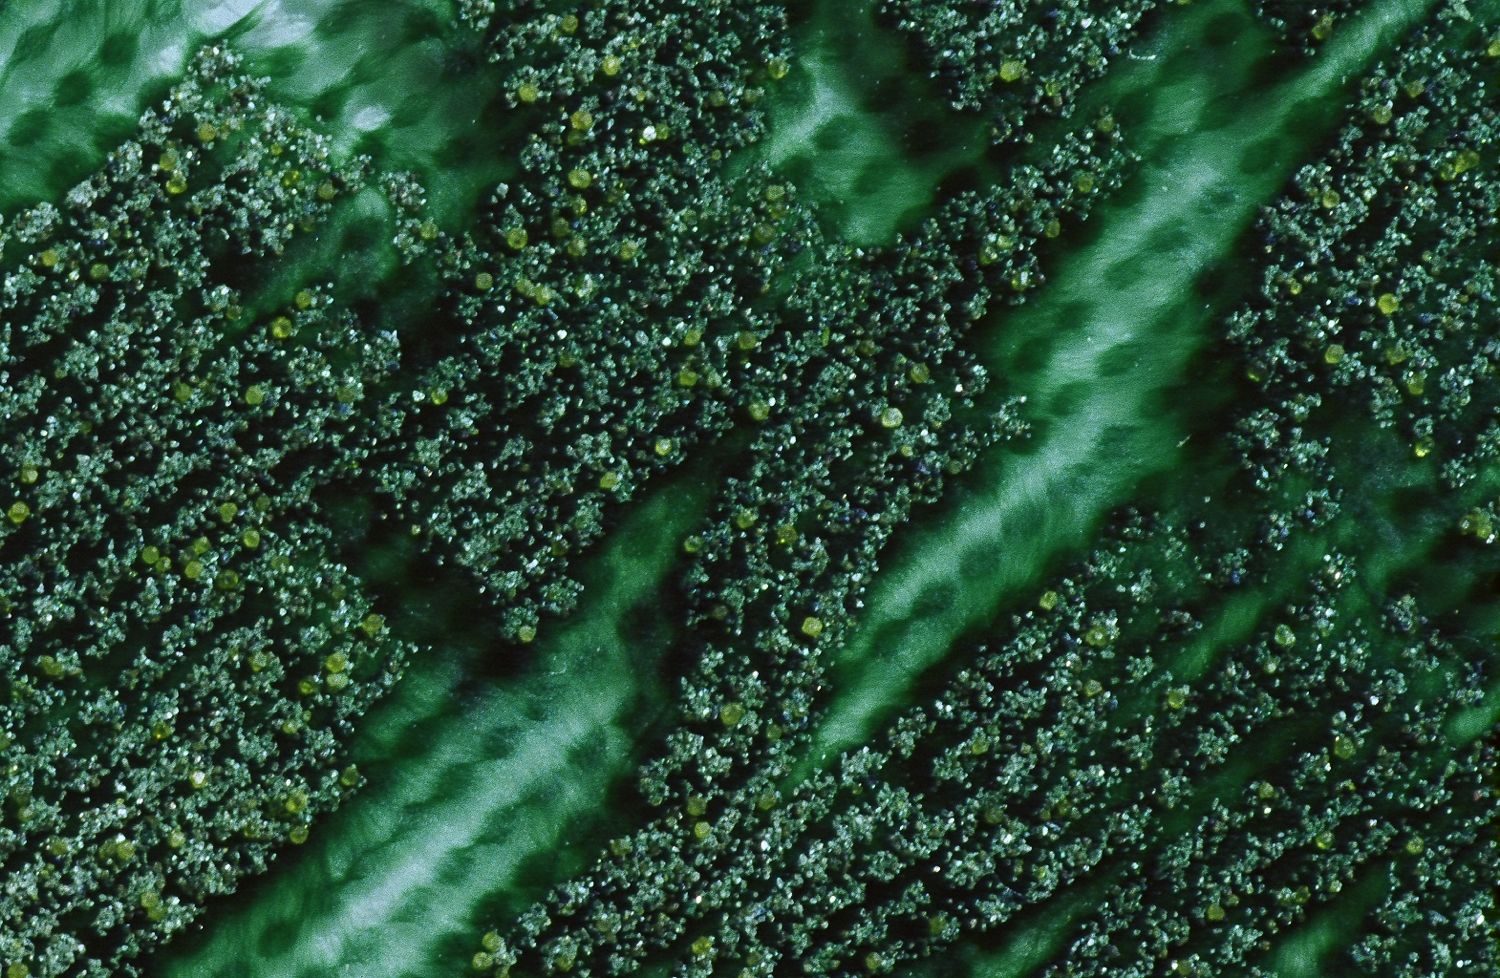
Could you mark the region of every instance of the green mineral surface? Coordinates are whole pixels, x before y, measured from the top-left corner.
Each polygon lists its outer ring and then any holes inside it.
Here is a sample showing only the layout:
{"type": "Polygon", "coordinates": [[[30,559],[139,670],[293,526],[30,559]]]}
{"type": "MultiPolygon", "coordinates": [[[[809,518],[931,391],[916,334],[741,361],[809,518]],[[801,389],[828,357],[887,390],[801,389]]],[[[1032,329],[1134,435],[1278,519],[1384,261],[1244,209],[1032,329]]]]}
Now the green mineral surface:
{"type": "Polygon", "coordinates": [[[1500,1],[1461,0],[15,0],[0,6],[0,971],[7,978],[906,975],[927,978],[1427,978],[1500,975],[1500,551],[1500,169],[1500,1]]]}

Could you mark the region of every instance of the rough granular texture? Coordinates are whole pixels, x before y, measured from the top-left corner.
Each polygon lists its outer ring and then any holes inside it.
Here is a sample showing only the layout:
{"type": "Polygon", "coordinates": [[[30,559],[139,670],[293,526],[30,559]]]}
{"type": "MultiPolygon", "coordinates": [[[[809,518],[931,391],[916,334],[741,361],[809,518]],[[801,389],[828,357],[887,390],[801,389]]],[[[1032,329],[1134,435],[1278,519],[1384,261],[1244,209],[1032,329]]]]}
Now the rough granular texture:
{"type": "Polygon", "coordinates": [[[671,975],[1438,976],[1500,973],[1496,651],[1500,331],[1494,326],[1500,2],[1052,2],[661,0],[288,1],[245,10],[153,4],[112,14],[87,2],[0,10],[0,196],[9,203],[0,236],[0,778],[0,965],[6,978],[136,975],[671,975]],[[59,191],[50,159],[72,126],[92,176],[59,191]],[[929,188],[931,199],[891,205],[889,188],[929,188]]]}

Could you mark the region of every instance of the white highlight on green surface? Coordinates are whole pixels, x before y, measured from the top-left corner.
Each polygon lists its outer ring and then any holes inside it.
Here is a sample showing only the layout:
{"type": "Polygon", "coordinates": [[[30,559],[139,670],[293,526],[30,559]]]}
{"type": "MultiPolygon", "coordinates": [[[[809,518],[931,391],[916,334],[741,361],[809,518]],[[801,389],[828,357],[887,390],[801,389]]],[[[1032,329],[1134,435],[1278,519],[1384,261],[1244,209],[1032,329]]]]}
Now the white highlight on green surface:
{"type": "Polygon", "coordinates": [[[209,907],[209,940],[186,956],[169,954],[160,978],[234,974],[246,978],[357,976],[361,978],[399,978],[436,973],[440,962],[465,965],[453,949],[472,945],[489,922],[482,915],[530,858],[569,849],[569,829],[599,817],[611,789],[638,762],[638,702],[653,697],[653,669],[629,630],[629,612],[658,595],[679,551],[679,535],[670,531],[693,507],[663,491],[620,532],[626,545],[601,555],[608,582],[590,593],[579,616],[538,641],[536,661],[524,677],[465,694],[460,685],[473,666],[436,659],[414,663],[392,700],[373,714],[361,735],[361,753],[381,759],[369,765],[372,782],[341,811],[314,826],[314,837],[289,866],[273,871],[252,901],[232,911],[209,907]],[[628,542],[643,533],[649,542],[640,548],[628,542]]]}
{"type": "MultiPolygon", "coordinates": [[[[945,526],[922,526],[922,542],[908,561],[885,570],[872,589],[865,618],[841,657],[849,672],[815,741],[815,762],[867,740],[884,709],[900,701],[915,678],[942,658],[960,634],[991,619],[1002,602],[1021,588],[1038,586],[1040,573],[1056,554],[1083,547],[1104,511],[1125,501],[1144,476],[1180,463],[1181,428],[1163,409],[1164,391],[1181,380],[1188,358],[1213,324],[1190,300],[1198,277],[1231,251],[1263,203],[1290,177],[1310,134],[1300,132],[1295,110],[1299,95],[1327,95],[1364,68],[1394,31],[1413,24],[1428,4],[1387,0],[1346,26],[1309,67],[1263,97],[1245,88],[1240,76],[1264,51],[1264,42],[1251,36],[1237,42],[1242,63],[1204,65],[1205,77],[1188,78],[1156,93],[1147,123],[1125,133],[1137,147],[1175,138],[1171,153],[1149,159],[1135,178],[1148,189],[1140,199],[1122,209],[1105,207],[1094,219],[1104,226],[1095,243],[1067,255],[1035,302],[1000,320],[998,329],[1026,339],[1062,335],[1043,367],[1032,376],[1017,379],[989,358],[1001,381],[1029,398],[1032,416],[1044,422],[1041,438],[1023,454],[1002,450],[981,469],[990,490],[945,526]],[[1195,107],[1232,95],[1243,100],[1243,110],[1228,127],[1204,130],[1195,107]],[[1240,172],[1248,150],[1274,135],[1287,150],[1260,173],[1240,172]]],[[[1211,4],[1171,22],[1151,44],[1160,51],[1177,50],[1208,22],[1211,4]]]]}

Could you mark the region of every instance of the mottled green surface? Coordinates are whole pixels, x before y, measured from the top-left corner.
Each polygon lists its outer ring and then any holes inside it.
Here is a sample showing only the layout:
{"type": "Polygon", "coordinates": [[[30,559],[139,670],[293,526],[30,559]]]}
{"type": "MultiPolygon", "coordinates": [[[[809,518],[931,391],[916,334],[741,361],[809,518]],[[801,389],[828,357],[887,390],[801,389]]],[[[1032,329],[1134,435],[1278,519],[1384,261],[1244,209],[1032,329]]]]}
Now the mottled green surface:
{"type": "MultiPolygon", "coordinates": [[[[979,409],[1021,396],[1030,436],[989,448],[940,500],[897,529],[847,638],[832,652],[826,701],[783,789],[836,768],[840,753],[877,742],[896,717],[932,701],[985,643],[996,646],[1045,589],[1097,547],[1123,507],[1161,510],[1178,520],[1256,512],[1236,489],[1224,430],[1247,395],[1244,363],[1223,342],[1223,321],[1258,284],[1253,222],[1300,168],[1332,145],[1359,77],[1438,4],[1414,0],[1371,0],[1309,58],[1295,54],[1238,0],[1201,0],[1158,10],[1104,78],[1085,90],[1076,117],[1090,120],[1110,105],[1138,162],[1120,191],[1040,248],[1049,280],[1022,305],[989,308],[966,343],[994,380],[979,409]]],[[[584,589],[579,609],[523,647],[504,636],[495,606],[460,569],[441,566],[365,500],[330,500],[344,560],[378,594],[392,632],[426,648],[391,694],[360,723],[348,747],[369,782],[238,894],[211,899],[203,918],[143,966],[150,976],[426,978],[467,972],[481,932],[510,924],[552,888],[587,870],[607,843],[659,816],[636,792],[636,768],[661,752],[697,642],[684,618],[682,541],[699,530],[743,446],[732,438],[646,488],[576,563],[584,589]]],[[[512,84],[438,2],[383,0],[121,4],[59,0],[0,9],[0,210],[58,197],[102,161],[207,39],[225,38],[343,153],[369,153],[383,171],[411,170],[428,190],[436,223],[457,235],[495,182],[514,175],[521,127],[496,94],[512,84]]],[[[898,34],[874,19],[873,4],[820,0],[792,11],[793,70],[770,94],[768,137],[735,164],[765,163],[800,188],[829,237],[874,250],[911,235],[955,191],[993,186],[1056,141],[1058,121],[1040,121],[1034,147],[989,147],[982,120],[953,110],[898,34]]],[[[1184,604],[1202,603],[1203,631],[1164,652],[1162,666],[1187,685],[1213,678],[1221,654],[1274,627],[1326,553],[1343,548],[1361,559],[1363,591],[1344,610],[1376,620],[1388,599],[1419,591],[1459,641],[1491,642],[1500,612],[1491,597],[1495,557],[1454,544],[1454,519],[1496,497],[1492,470],[1460,494],[1445,491],[1402,440],[1352,409],[1338,413],[1336,466],[1352,515],[1277,552],[1256,586],[1223,598],[1187,575],[1164,582],[1184,604]]],[[[326,280],[378,322],[445,349],[425,317],[438,285],[395,262],[388,204],[371,193],[295,249],[260,282],[268,296],[326,280]]],[[[940,956],[901,973],[989,976],[1058,975],[1076,924],[1095,910],[1123,866],[1112,864],[998,927],[963,934],[940,956]]],[[[1384,869],[1374,869],[1277,940],[1258,960],[1280,978],[1340,974],[1329,964],[1384,892],[1384,869]]],[[[1201,785],[1205,797],[1239,798],[1306,734],[1283,724],[1258,756],[1241,756],[1201,785]]],[[[1491,670],[1485,702],[1448,719],[1453,744],[1494,736],[1500,689],[1491,670]]],[[[647,972],[665,974],[684,956],[680,947],[647,972]]],[[[1493,19],[1496,3],[1468,5],[1493,19]]]]}

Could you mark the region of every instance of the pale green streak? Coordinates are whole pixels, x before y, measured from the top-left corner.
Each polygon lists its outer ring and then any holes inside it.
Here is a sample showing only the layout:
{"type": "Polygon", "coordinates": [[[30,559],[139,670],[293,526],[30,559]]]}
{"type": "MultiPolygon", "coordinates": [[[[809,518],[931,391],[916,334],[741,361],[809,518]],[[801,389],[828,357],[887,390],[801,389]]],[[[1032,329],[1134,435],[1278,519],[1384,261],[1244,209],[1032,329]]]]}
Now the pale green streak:
{"type": "Polygon", "coordinates": [[[441,164],[442,151],[454,136],[477,136],[481,113],[498,89],[497,72],[485,63],[468,66],[463,85],[450,82],[443,68],[450,49],[457,45],[448,0],[212,0],[205,3],[139,0],[40,0],[0,6],[0,200],[0,211],[51,198],[101,164],[106,153],[134,133],[135,121],[154,99],[183,76],[191,58],[203,45],[222,41],[247,58],[250,72],[271,77],[274,98],[308,110],[312,124],[330,135],[340,153],[372,152],[385,169],[413,169],[424,178],[440,221],[464,217],[482,190],[514,165],[501,153],[453,166],[441,164]],[[118,64],[104,65],[99,56],[106,37],[133,37],[134,53],[118,64]],[[85,79],[85,94],[66,105],[58,102],[58,83],[66,78],[85,79]]]}
{"type": "Polygon", "coordinates": [[[956,117],[929,86],[906,70],[903,43],[875,22],[871,0],[818,0],[805,23],[798,24],[796,54],[790,76],[771,92],[771,131],[760,152],[767,162],[788,173],[845,241],[870,247],[889,245],[897,232],[930,211],[943,177],[961,167],[979,162],[985,146],[980,120],[956,117]],[[917,128],[938,132],[947,142],[941,149],[917,156],[904,143],[917,128]]]}
{"type": "Polygon", "coordinates": [[[458,684],[477,664],[445,660],[440,649],[414,664],[390,701],[371,717],[357,749],[370,758],[371,785],[335,815],[315,827],[316,838],[242,908],[209,908],[209,939],[157,972],[165,978],[234,974],[246,978],[343,975],[378,978],[433,974],[464,963],[499,895],[513,885],[527,860],[570,851],[569,831],[592,828],[602,815],[609,792],[639,762],[640,702],[658,700],[656,650],[641,650],[628,625],[637,608],[657,602],[680,551],[681,535],[696,508],[678,493],[662,492],[632,518],[599,559],[600,585],[590,590],[583,610],[553,636],[538,638],[535,664],[522,678],[465,695],[458,684]]]}
{"type": "MultiPolygon", "coordinates": [[[[1027,396],[1043,433],[1023,454],[1005,449],[986,459],[978,475],[982,489],[944,526],[920,521],[904,532],[922,534],[909,559],[884,571],[867,601],[869,612],[839,660],[846,678],[816,739],[814,761],[864,741],[891,705],[899,703],[915,678],[940,660],[963,632],[992,619],[1001,603],[1026,587],[1038,587],[1041,575],[1060,553],[1075,551],[1089,541],[1103,513],[1124,501],[1145,476],[1184,464],[1183,423],[1164,402],[1169,389],[1180,382],[1189,357],[1213,327],[1216,313],[1192,299],[1198,278],[1229,256],[1261,205],[1284,184],[1316,134],[1296,111],[1299,97],[1343,98],[1341,90],[1397,32],[1414,23],[1429,4],[1386,0],[1346,27],[1312,65],[1263,95],[1245,75],[1266,52],[1266,39],[1248,32],[1198,71],[1155,91],[1147,122],[1126,133],[1147,156],[1136,182],[1145,190],[1136,201],[1100,210],[1097,240],[1062,259],[1051,283],[1034,303],[998,320],[989,364],[1010,389],[1027,396]],[[1021,376],[996,352],[1034,342],[1054,344],[1039,370],[1021,376]],[[1235,114],[1229,124],[1205,129],[1205,106],[1232,98],[1235,114]],[[1276,149],[1263,168],[1246,173],[1241,162],[1272,139],[1276,149]],[[1171,142],[1170,153],[1156,157],[1150,149],[1171,142]]],[[[1173,22],[1134,55],[1150,60],[1193,43],[1211,15],[1236,6],[1217,2],[1173,22]]],[[[1128,88],[1143,83],[1126,71],[1118,80],[1128,88]]]]}

